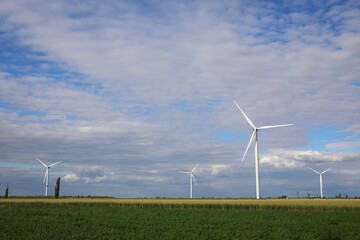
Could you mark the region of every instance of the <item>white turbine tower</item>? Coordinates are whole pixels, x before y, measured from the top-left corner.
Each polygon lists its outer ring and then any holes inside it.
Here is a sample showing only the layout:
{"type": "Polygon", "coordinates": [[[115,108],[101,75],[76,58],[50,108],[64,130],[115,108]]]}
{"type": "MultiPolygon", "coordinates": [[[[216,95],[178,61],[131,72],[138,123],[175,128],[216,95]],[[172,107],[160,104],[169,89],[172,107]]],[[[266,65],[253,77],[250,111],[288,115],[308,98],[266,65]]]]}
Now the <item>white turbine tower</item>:
{"type": "Polygon", "coordinates": [[[309,167],[308,167],[309,169],[318,174],[319,174],[320,178],[320,188],[321,198],[323,198],[323,189],[322,174],[323,174],[333,168],[330,168],[322,172],[321,173],[309,167]]]}
{"type": "Polygon", "coordinates": [[[48,194],[48,189],[49,175],[49,171],[51,167],[61,162],[61,161],[54,163],[48,166],[41,161],[37,156],[36,158],[46,169],[45,175],[44,178],[44,182],[43,180],[44,184],[46,180],[46,187],[45,196],[49,195],[48,194]]]}
{"type": "Polygon", "coordinates": [[[199,163],[193,168],[193,170],[189,172],[179,171],[181,173],[189,174],[190,178],[190,198],[192,198],[192,181],[194,181],[197,186],[197,183],[193,174],[196,168],[198,167],[199,163]]]}
{"type": "Polygon", "coordinates": [[[258,130],[268,129],[272,128],[290,126],[294,124],[276,125],[268,126],[264,126],[257,128],[247,116],[236,102],[235,100],[234,102],[245,118],[249,124],[253,129],[253,132],[245,152],[243,156],[241,161],[243,161],[250,146],[254,140],[255,138],[255,163],[256,183],[256,198],[260,200],[260,189],[259,170],[259,159],[258,140],[258,130]]]}

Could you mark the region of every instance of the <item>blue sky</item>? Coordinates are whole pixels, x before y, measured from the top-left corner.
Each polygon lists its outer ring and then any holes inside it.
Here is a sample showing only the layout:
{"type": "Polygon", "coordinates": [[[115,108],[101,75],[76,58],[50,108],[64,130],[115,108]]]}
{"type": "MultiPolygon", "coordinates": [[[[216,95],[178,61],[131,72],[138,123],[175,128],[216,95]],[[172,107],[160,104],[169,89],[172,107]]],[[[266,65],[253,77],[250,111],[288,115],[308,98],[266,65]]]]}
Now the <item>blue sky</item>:
{"type": "Polygon", "coordinates": [[[324,177],[324,195],[331,197],[339,193],[360,197],[360,98],[360,49],[360,4],[356,1],[168,1],[161,3],[154,1],[71,1],[51,2],[43,0],[25,1],[0,1],[0,190],[9,184],[10,195],[44,195],[45,187],[42,182],[44,171],[36,160],[36,155],[46,163],[63,161],[50,172],[50,194],[58,176],[62,178],[61,193],[65,195],[103,195],[119,197],[189,197],[188,178],[177,172],[191,169],[199,162],[195,175],[198,183],[193,192],[193,197],[255,197],[254,149],[252,145],[243,163],[240,160],[248,143],[252,130],[233,102],[237,101],[256,126],[293,123],[291,127],[267,130],[259,132],[261,197],[296,196],[296,191],[318,195],[318,177],[306,167],[321,171],[333,167],[324,177]]]}

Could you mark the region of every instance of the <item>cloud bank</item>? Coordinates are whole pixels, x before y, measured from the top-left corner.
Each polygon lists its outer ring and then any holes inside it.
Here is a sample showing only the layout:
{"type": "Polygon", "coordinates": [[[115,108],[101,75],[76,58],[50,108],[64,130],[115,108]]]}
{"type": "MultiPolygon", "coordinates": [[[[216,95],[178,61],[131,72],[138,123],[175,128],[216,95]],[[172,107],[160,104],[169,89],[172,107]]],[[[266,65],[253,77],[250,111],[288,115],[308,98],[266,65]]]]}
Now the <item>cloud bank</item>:
{"type": "MultiPolygon", "coordinates": [[[[52,2],[41,0],[27,1],[1,1],[0,18],[0,104],[0,157],[4,163],[34,164],[35,153],[49,161],[64,160],[58,171],[67,184],[68,194],[85,193],[130,196],[160,195],[180,197],[186,194],[179,177],[173,173],[199,163],[199,181],[205,185],[198,195],[237,196],[244,194],[250,196],[254,193],[240,187],[242,183],[252,183],[253,161],[239,162],[251,133],[251,129],[233,104],[235,99],[257,126],[288,123],[294,123],[294,127],[265,131],[259,135],[261,164],[268,166],[262,170],[269,180],[284,182],[271,172],[281,168],[294,170],[312,164],[321,167],[331,163],[345,169],[355,168],[359,150],[360,88],[359,76],[360,70],[359,3],[355,1],[317,3],[234,1],[157,2],[95,1],[90,2],[72,1],[52,2]],[[318,128],[326,141],[315,144],[309,132],[318,128]],[[334,128],[350,135],[337,139],[330,137],[327,132],[334,128]],[[235,192],[230,188],[231,184],[243,190],[235,192]],[[225,139],[218,136],[232,136],[225,139]]],[[[16,184],[18,194],[40,193],[36,176],[24,174],[21,181],[30,183],[27,189],[16,184]]],[[[9,172],[26,170],[1,168],[1,183],[16,180],[9,172]]],[[[252,159],[253,153],[250,148],[247,158],[252,159]]],[[[340,188],[340,184],[333,186],[334,191],[340,188]]],[[[357,194],[356,190],[346,189],[353,194],[357,194]]],[[[282,192],[280,187],[273,192],[282,192]]]]}

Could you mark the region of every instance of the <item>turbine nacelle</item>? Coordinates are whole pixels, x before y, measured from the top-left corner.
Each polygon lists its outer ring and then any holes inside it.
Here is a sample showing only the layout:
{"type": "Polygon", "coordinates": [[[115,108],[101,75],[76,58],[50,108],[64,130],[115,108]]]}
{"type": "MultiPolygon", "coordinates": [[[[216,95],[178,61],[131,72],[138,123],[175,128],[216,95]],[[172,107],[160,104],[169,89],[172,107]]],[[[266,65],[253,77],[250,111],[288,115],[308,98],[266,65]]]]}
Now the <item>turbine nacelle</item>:
{"type": "Polygon", "coordinates": [[[326,170],[322,172],[321,173],[309,167],[307,168],[320,175],[321,175],[328,171],[332,169],[332,167],[327,169],[328,170],[326,170]]]}
{"type": "Polygon", "coordinates": [[[53,166],[61,162],[63,161],[59,161],[48,166],[44,163],[37,157],[36,158],[45,168],[49,169],[53,166]]]}

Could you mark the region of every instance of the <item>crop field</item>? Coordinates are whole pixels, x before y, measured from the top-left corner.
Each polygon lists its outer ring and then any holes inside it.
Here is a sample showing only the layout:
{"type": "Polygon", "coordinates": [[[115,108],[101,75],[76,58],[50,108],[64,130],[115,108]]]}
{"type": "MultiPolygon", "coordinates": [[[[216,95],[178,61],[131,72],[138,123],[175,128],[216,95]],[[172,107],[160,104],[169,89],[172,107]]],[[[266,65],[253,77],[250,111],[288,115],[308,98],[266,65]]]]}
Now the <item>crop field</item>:
{"type": "Polygon", "coordinates": [[[360,200],[348,199],[270,199],[259,200],[237,199],[98,199],[83,199],[69,198],[67,199],[0,199],[0,239],[360,239],[360,200]]]}

